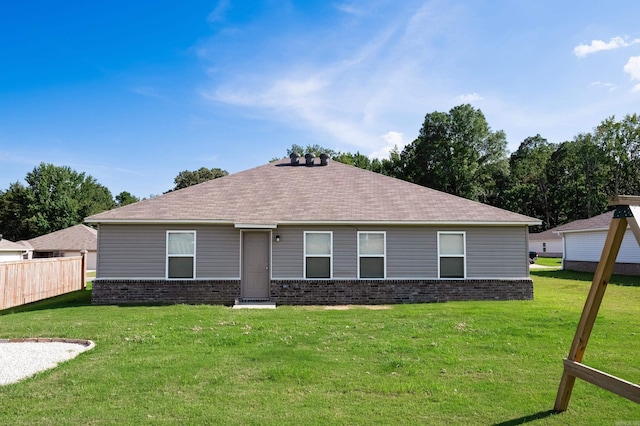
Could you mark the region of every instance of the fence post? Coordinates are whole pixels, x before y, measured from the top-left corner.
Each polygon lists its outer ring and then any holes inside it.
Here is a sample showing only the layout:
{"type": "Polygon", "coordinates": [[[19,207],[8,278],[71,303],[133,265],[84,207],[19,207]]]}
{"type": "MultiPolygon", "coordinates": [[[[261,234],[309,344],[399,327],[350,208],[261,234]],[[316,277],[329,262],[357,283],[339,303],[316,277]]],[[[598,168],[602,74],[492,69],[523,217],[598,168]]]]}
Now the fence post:
{"type": "Polygon", "coordinates": [[[85,249],[81,251],[82,260],[81,265],[82,265],[81,269],[81,279],[82,277],[81,286],[81,290],[85,290],[86,288],[86,259],[88,251],[85,249]]]}

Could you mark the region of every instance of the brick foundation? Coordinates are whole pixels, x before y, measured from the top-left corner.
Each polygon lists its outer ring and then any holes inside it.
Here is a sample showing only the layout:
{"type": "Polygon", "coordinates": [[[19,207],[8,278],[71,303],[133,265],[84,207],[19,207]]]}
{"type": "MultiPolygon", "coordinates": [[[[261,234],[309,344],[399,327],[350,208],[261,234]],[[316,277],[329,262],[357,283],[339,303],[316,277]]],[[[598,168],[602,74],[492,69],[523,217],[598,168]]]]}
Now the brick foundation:
{"type": "MultiPolygon", "coordinates": [[[[533,283],[531,279],[513,280],[468,280],[272,280],[270,293],[272,301],[279,305],[331,305],[354,304],[392,304],[479,300],[533,300],[533,283]]],[[[92,304],[215,304],[232,305],[240,297],[241,285],[240,280],[181,280],[177,281],[157,280],[97,280],[93,283],[92,304]]]]}
{"type": "Polygon", "coordinates": [[[480,300],[533,300],[533,282],[529,279],[523,280],[361,280],[272,281],[271,296],[275,304],[290,305],[308,305],[379,304],[423,303],[436,302],[480,300]]]}
{"type": "Polygon", "coordinates": [[[102,305],[109,304],[211,304],[233,305],[240,296],[240,280],[124,280],[107,280],[95,279],[92,288],[92,304],[102,305]]]}
{"type": "MultiPolygon", "coordinates": [[[[594,273],[599,262],[574,261],[564,260],[564,269],[567,270],[583,272],[587,272],[594,273]]],[[[640,276],[640,264],[634,263],[615,263],[613,274],[623,275],[640,276]]]]}

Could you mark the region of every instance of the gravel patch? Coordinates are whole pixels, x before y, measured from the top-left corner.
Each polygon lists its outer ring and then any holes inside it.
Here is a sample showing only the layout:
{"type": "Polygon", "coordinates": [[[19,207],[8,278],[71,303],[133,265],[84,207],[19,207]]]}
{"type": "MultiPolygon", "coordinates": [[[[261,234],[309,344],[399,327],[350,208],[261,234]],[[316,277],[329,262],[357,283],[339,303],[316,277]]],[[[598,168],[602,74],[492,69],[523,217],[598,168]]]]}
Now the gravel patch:
{"type": "Polygon", "coordinates": [[[95,347],[94,343],[90,341],[66,339],[13,339],[9,340],[0,340],[0,386],[18,382],[39,372],[55,367],[60,363],[75,358],[78,354],[95,347]]]}
{"type": "Polygon", "coordinates": [[[558,266],[549,266],[534,264],[530,264],[530,269],[559,269],[562,267],[558,266]]]}

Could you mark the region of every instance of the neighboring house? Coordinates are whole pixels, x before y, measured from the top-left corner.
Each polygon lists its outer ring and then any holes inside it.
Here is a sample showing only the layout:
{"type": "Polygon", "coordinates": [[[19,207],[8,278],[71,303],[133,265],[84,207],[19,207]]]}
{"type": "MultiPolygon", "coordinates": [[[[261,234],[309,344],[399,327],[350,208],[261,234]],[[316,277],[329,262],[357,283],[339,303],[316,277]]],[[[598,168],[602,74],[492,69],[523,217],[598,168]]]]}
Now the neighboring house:
{"type": "Polygon", "coordinates": [[[85,225],[80,224],[47,234],[28,240],[21,242],[33,249],[32,258],[66,257],[80,256],[83,250],[87,250],[86,267],[89,271],[96,269],[97,252],[97,231],[85,225]]]}
{"type": "MultiPolygon", "coordinates": [[[[600,260],[606,237],[614,212],[612,211],[587,219],[577,220],[553,229],[563,238],[564,253],[563,258],[563,268],[567,270],[594,272],[600,260]]],[[[627,229],[617,256],[614,273],[628,275],[640,275],[640,248],[630,229],[627,229]]]]}
{"type": "Polygon", "coordinates": [[[15,261],[23,260],[27,254],[29,250],[26,246],[19,243],[8,241],[10,240],[3,239],[2,235],[0,235],[0,262],[15,261]]]}
{"type": "Polygon", "coordinates": [[[561,236],[554,232],[556,229],[550,229],[543,232],[529,234],[529,250],[537,252],[539,257],[562,257],[563,253],[563,245],[561,236]]]}
{"type": "Polygon", "coordinates": [[[95,304],[130,303],[198,303],[231,304],[238,301],[268,301],[278,304],[361,304],[406,303],[457,300],[490,300],[531,299],[534,293],[528,267],[528,226],[541,223],[535,219],[336,162],[330,162],[324,154],[321,159],[305,158],[278,161],[89,217],[85,222],[98,224],[98,255],[97,276],[91,293],[95,304]]]}

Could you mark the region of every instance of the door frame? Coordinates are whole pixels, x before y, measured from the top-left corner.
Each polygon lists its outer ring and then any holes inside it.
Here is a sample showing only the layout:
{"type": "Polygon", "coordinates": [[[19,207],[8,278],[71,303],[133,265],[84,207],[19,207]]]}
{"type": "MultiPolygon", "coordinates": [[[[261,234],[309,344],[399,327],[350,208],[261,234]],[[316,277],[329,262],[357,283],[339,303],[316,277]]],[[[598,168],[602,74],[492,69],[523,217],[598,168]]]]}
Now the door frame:
{"type": "Polygon", "coordinates": [[[268,276],[268,292],[270,295],[270,291],[272,276],[272,245],[272,241],[273,237],[271,229],[240,229],[240,277],[241,285],[240,298],[244,297],[245,288],[244,271],[244,237],[245,233],[262,233],[268,235],[268,244],[267,248],[268,252],[269,271],[268,276]]]}

